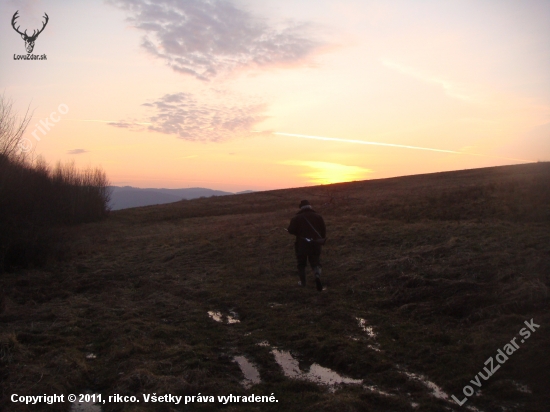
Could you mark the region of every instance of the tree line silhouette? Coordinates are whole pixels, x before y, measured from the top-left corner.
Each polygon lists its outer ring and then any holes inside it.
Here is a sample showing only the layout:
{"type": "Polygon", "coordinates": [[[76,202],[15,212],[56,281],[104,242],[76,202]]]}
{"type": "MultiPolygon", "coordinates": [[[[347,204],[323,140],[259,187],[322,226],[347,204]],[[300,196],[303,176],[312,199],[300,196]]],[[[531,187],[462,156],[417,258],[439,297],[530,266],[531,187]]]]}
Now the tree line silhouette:
{"type": "Polygon", "coordinates": [[[33,265],[43,265],[51,255],[63,227],[99,220],[107,216],[109,212],[108,204],[110,195],[108,179],[104,171],[99,168],[78,169],[73,163],[63,164],[59,162],[52,168],[40,157],[34,158],[33,153],[22,150],[23,136],[26,128],[32,116],[28,110],[23,117],[18,117],[13,109],[13,102],[0,95],[0,272],[33,265]]]}

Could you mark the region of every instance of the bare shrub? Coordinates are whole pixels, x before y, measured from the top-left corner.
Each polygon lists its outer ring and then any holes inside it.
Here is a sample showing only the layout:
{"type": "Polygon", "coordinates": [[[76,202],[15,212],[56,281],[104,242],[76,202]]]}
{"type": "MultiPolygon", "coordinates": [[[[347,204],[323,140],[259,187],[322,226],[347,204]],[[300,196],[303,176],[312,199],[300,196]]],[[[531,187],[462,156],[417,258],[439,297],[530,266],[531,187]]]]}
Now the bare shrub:
{"type": "Polygon", "coordinates": [[[108,204],[110,198],[109,183],[104,171],[98,168],[78,170],[73,163],[63,164],[59,163],[52,169],[40,156],[33,163],[19,147],[24,133],[30,119],[27,112],[21,121],[12,111],[12,103],[1,96],[0,101],[0,272],[6,267],[26,265],[30,263],[41,264],[45,262],[49,249],[55,241],[52,237],[53,229],[61,225],[74,224],[94,221],[106,217],[109,211],[108,204]]]}
{"type": "Polygon", "coordinates": [[[25,158],[26,153],[20,150],[20,144],[24,133],[32,116],[29,113],[29,108],[23,117],[19,120],[17,115],[13,112],[13,102],[2,95],[0,97],[0,156],[3,156],[12,161],[20,160],[25,158]]]}

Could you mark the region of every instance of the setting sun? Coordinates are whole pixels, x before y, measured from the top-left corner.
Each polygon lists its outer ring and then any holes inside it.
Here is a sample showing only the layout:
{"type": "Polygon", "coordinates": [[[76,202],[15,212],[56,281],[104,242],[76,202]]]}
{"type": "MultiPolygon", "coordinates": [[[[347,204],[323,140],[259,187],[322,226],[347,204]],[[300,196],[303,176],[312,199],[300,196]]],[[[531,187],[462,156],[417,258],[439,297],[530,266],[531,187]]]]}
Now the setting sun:
{"type": "Polygon", "coordinates": [[[337,183],[361,180],[364,180],[368,178],[368,174],[372,172],[371,170],[356,166],[349,166],[341,164],[315,161],[287,161],[281,163],[286,165],[299,166],[307,171],[301,171],[300,175],[308,178],[308,183],[313,185],[337,183]]]}
{"type": "Polygon", "coordinates": [[[20,113],[29,106],[33,113],[22,148],[42,156],[49,163],[72,161],[79,167],[97,166],[103,168],[114,186],[182,188],[196,186],[226,191],[263,190],[530,162],[550,159],[550,91],[548,34],[549,2],[540,1],[516,2],[363,1],[235,1],[212,2],[204,1],[133,1],[31,2],[16,0],[0,3],[0,14],[12,17],[18,11],[15,25],[0,24],[0,50],[5,51],[0,69],[0,85],[20,113]],[[16,30],[31,32],[45,26],[45,13],[50,18],[34,44],[34,53],[46,60],[24,60],[25,44],[16,30]],[[58,107],[68,108],[61,115],[58,107]]]}

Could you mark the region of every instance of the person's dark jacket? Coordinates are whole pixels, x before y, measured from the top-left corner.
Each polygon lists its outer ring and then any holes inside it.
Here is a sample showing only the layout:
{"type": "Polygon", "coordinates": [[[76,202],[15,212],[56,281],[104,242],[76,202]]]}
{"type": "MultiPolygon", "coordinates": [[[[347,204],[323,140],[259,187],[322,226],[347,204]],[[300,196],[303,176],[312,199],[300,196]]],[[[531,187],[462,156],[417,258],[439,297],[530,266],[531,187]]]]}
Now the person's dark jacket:
{"type": "MultiPolygon", "coordinates": [[[[296,236],[296,246],[297,252],[305,250],[309,246],[314,244],[311,242],[307,242],[306,238],[311,239],[326,238],[326,230],[325,223],[322,217],[311,208],[304,208],[299,211],[296,216],[292,218],[287,232],[296,236]]],[[[320,245],[315,244],[315,249],[320,250],[320,245]]]]}

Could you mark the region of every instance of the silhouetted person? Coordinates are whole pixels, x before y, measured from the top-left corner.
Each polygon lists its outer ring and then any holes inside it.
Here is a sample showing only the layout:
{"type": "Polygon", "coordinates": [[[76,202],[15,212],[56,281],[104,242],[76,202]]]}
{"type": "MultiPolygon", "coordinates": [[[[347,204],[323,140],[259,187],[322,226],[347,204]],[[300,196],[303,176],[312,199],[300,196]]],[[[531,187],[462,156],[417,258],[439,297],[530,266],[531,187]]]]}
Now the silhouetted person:
{"type": "Polygon", "coordinates": [[[310,204],[307,200],[302,200],[299,206],[300,210],[295,217],[293,217],[287,230],[291,234],[296,235],[295,249],[300,280],[299,284],[304,288],[306,284],[306,277],[305,270],[308,260],[314,273],[317,290],[322,291],[320,258],[322,245],[326,236],[326,228],[322,216],[315,212],[310,204]]]}

